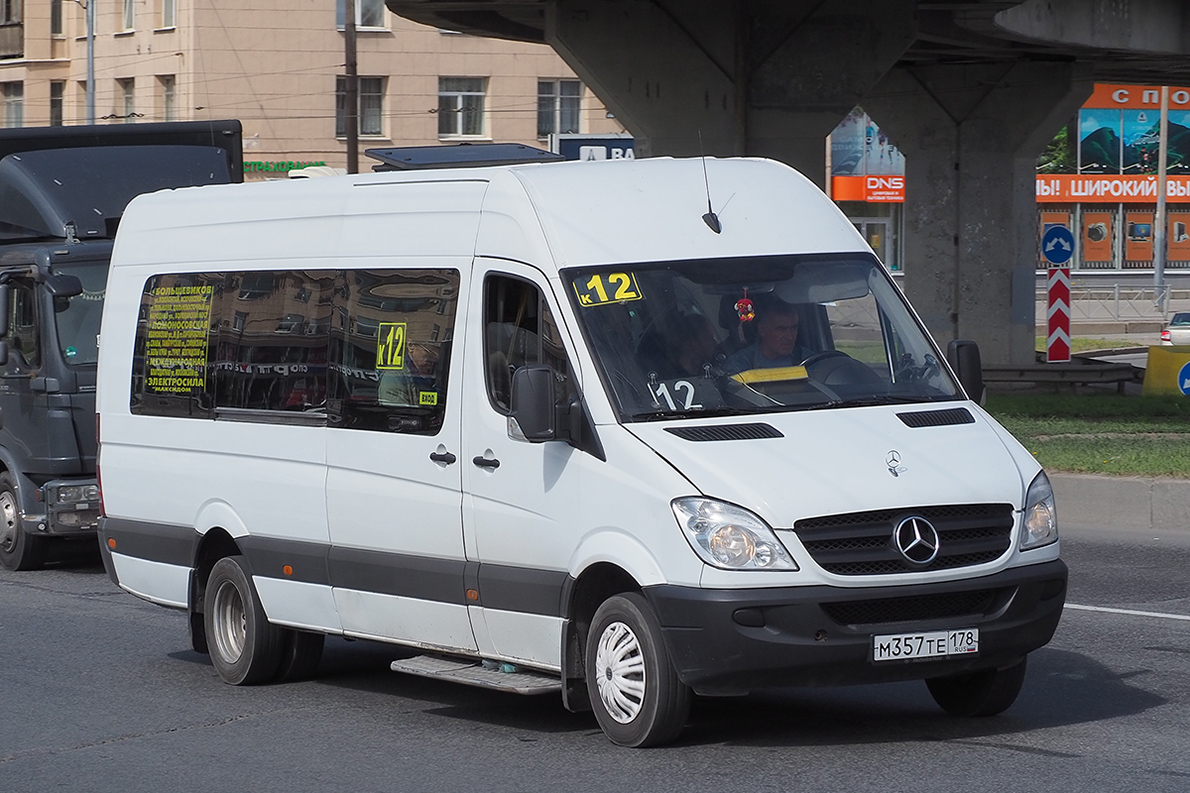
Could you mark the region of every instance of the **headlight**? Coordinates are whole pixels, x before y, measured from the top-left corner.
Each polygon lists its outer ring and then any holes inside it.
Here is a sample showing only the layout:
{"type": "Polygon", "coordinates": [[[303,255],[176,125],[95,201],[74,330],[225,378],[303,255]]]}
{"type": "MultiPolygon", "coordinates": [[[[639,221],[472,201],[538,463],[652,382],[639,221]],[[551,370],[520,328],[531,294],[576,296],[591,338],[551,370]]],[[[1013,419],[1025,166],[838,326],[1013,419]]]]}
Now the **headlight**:
{"type": "Polygon", "coordinates": [[[56,489],[56,503],[63,504],[69,504],[92,501],[98,501],[98,487],[95,485],[75,485],[71,486],[61,486],[56,489]]]}
{"type": "Polygon", "coordinates": [[[672,508],[685,536],[701,559],[714,567],[735,570],[798,570],[796,564],[768,525],[753,513],[727,503],[698,497],[674,499],[672,508]]]}
{"type": "Polygon", "coordinates": [[[1024,513],[1024,525],[1020,545],[1021,551],[1043,546],[1055,542],[1058,538],[1055,501],[1051,485],[1045,473],[1040,471],[1030,485],[1026,495],[1024,513]]]}

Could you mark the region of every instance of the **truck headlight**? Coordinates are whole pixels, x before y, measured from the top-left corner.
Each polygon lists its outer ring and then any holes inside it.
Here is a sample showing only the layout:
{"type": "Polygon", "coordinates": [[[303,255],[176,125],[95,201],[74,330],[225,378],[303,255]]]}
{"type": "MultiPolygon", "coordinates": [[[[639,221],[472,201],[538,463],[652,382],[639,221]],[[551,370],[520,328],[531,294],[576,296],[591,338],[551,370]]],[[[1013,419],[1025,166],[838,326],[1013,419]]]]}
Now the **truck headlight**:
{"type": "Polygon", "coordinates": [[[1027,491],[1024,510],[1023,530],[1020,543],[1020,550],[1027,550],[1053,543],[1058,539],[1055,501],[1051,485],[1043,470],[1034,478],[1027,491]]]}
{"type": "Polygon", "coordinates": [[[701,559],[714,567],[733,570],[798,570],[797,565],[768,525],[756,515],[742,508],[720,501],[697,497],[687,497],[673,500],[672,507],[676,518],[691,546],[701,559]]]}
{"type": "Polygon", "coordinates": [[[83,502],[98,501],[98,487],[95,485],[67,485],[57,487],[55,491],[55,503],[60,504],[75,504],[83,502]]]}

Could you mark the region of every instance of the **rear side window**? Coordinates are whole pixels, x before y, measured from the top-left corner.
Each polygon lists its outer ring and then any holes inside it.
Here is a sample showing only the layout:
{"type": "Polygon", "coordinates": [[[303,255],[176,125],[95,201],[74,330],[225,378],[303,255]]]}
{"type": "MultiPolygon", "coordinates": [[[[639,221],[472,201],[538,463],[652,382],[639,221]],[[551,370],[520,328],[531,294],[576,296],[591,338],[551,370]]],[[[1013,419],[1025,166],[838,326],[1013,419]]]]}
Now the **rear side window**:
{"type": "Polygon", "coordinates": [[[322,424],[353,429],[435,434],[442,425],[459,277],[455,270],[336,270],[205,273],[157,276],[147,280],[142,296],[134,354],[131,405],[132,413],[276,423],[322,424]]]}
{"type": "Polygon", "coordinates": [[[335,281],[334,314],[330,329],[330,365],[332,372],[328,410],[329,424],[337,427],[433,435],[441,428],[446,407],[447,384],[459,284],[458,270],[362,270],[342,272],[335,281]]]}
{"type": "Polygon", "coordinates": [[[325,411],[327,375],[327,328],[331,314],[333,274],[318,271],[278,272],[229,273],[216,307],[217,335],[213,360],[215,409],[316,412],[325,411]]]}

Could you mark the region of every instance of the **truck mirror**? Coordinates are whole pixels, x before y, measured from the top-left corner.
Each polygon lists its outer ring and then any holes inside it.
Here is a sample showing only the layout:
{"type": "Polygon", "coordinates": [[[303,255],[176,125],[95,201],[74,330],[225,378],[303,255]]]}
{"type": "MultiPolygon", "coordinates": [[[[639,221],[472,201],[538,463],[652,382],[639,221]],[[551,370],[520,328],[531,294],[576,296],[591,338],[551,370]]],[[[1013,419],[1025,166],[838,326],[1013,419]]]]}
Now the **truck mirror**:
{"type": "Polygon", "coordinates": [[[6,365],[8,361],[8,356],[9,352],[8,343],[6,340],[0,339],[0,366],[6,365]]]}
{"type": "Polygon", "coordinates": [[[519,368],[514,372],[511,385],[510,437],[521,439],[535,443],[553,440],[556,436],[556,412],[554,402],[554,372],[546,365],[532,365],[519,368]],[[520,432],[519,437],[514,433],[513,421],[520,432]]]}
{"type": "Polygon", "coordinates": [[[9,296],[10,288],[7,283],[0,283],[0,339],[4,338],[7,334],[9,325],[8,319],[9,305],[9,296]]]}
{"type": "Polygon", "coordinates": [[[972,340],[959,339],[951,341],[947,348],[947,359],[958,378],[960,383],[970,399],[982,405],[984,393],[984,386],[982,371],[981,357],[977,343],[972,340]]]}
{"type": "Polygon", "coordinates": [[[80,280],[77,276],[62,274],[48,275],[43,281],[47,290],[54,298],[69,298],[82,294],[83,288],[80,280]]]}

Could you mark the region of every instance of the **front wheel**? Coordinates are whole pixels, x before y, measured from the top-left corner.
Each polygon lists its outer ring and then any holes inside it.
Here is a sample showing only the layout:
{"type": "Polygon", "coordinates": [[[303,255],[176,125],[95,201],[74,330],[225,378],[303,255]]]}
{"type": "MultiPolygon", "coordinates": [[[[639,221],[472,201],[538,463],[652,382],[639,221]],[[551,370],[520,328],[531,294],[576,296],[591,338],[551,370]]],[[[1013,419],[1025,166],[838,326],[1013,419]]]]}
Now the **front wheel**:
{"type": "Polygon", "coordinates": [[[224,681],[233,685],[250,685],[265,682],[275,677],[282,660],[284,635],[282,629],[268,622],[254,587],[245,560],[241,555],[221,558],[213,567],[206,585],[204,623],[207,644],[213,666],[224,681]]]}
{"type": "Polygon", "coordinates": [[[43,537],[31,535],[24,530],[21,521],[19,503],[15,484],[10,473],[0,473],[0,564],[11,570],[20,571],[41,569],[45,561],[47,540],[43,537]]]}
{"type": "Polygon", "coordinates": [[[1022,657],[1019,661],[1009,666],[947,677],[926,680],[927,686],[936,703],[950,715],[964,717],[998,715],[1013,704],[1022,687],[1026,670],[1026,657],[1022,657]]]}
{"type": "Polygon", "coordinates": [[[585,653],[586,677],[590,701],[601,729],[613,743],[629,747],[655,746],[672,741],[684,728],[690,705],[691,691],[677,676],[666,651],[658,622],[644,598],[637,593],[625,593],[607,599],[595,613],[588,635],[585,653]]]}

